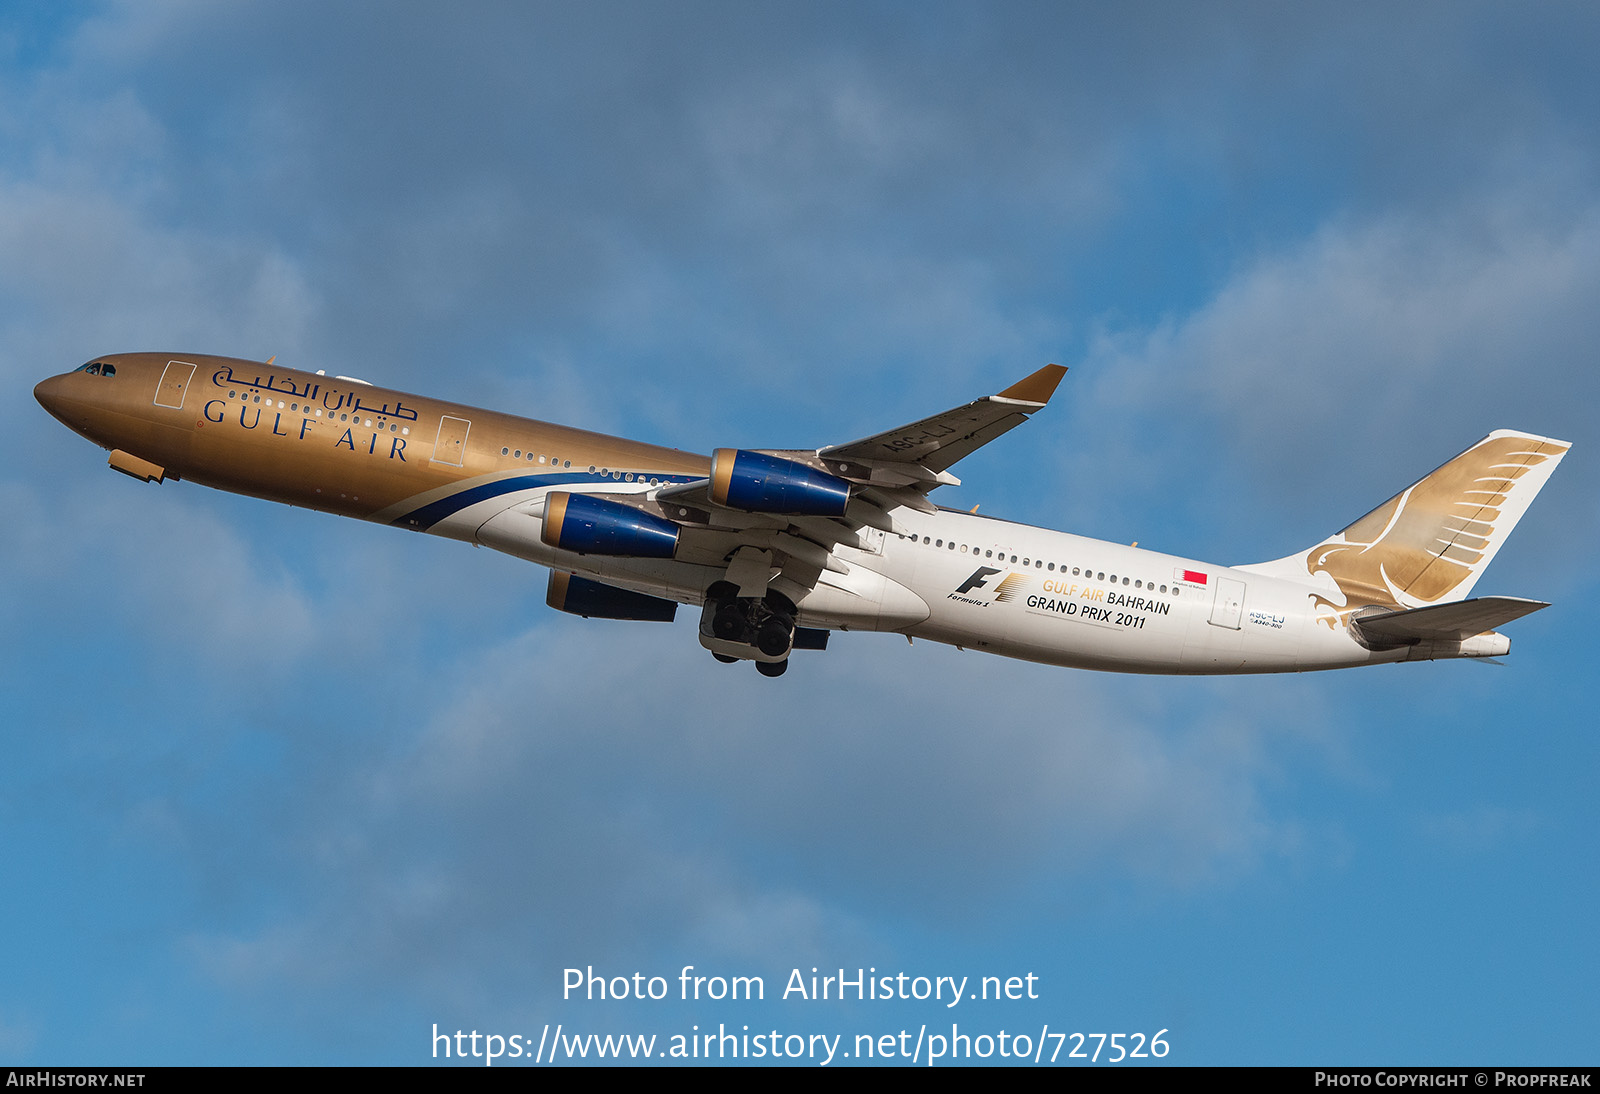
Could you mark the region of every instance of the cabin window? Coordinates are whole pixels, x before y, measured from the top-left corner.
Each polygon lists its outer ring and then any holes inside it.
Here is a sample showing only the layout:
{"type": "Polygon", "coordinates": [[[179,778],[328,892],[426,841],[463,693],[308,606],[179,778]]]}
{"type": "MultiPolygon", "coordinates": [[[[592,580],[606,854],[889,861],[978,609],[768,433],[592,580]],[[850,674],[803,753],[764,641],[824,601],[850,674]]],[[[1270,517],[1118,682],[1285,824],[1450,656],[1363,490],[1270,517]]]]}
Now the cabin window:
{"type": "Polygon", "coordinates": [[[506,447],[502,447],[502,456],[508,455],[510,450],[506,447]]]}

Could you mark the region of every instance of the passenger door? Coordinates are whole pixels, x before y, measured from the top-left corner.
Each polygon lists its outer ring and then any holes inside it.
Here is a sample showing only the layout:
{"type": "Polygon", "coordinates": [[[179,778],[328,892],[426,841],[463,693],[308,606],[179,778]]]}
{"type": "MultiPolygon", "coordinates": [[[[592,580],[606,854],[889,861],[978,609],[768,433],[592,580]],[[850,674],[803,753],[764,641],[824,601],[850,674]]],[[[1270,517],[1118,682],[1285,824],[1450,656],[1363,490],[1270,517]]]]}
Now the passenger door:
{"type": "Polygon", "coordinates": [[[471,424],[469,420],[445,415],[441,417],[432,458],[432,462],[459,467],[463,465],[465,446],[471,424]]]}

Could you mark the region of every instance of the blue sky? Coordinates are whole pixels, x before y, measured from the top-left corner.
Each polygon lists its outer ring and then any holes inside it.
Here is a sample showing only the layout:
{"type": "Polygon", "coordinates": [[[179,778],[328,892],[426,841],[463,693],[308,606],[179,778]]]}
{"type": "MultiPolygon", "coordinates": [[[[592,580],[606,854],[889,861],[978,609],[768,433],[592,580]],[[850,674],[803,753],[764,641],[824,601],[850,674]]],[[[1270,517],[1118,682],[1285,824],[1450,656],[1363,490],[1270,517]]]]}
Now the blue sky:
{"type": "Polygon", "coordinates": [[[965,1030],[1169,1031],[1173,1061],[1195,1063],[1593,1063],[1597,1002],[1593,628],[1600,266],[1599,17],[1591,5],[457,5],[9,4],[0,13],[0,373],[1,497],[0,830],[0,1060],[17,1063],[424,1062],[432,1029],[679,1032],[717,1022],[850,1036],[958,1020],[965,1030]],[[712,662],[688,627],[580,621],[544,608],[544,571],[489,552],[178,484],[136,485],[33,403],[31,385],[100,353],[149,348],[254,356],[689,449],[840,443],[994,391],[1052,360],[1072,369],[1048,411],[963,463],[946,504],[1225,563],[1275,558],[1317,541],[1495,427],[1530,429],[1576,446],[1478,588],[1556,604],[1516,625],[1507,665],[1426,664],[1287,678],[1137,679],[1032,666],[885,636],[843,635],[775,682],[712,662]],[[562,968],[674,976],[682,965],[766,978],[770,997],[796,967],[1040,977],[1040,999],[957,1014],[926,1005],[563,1003],[562,968]]]}

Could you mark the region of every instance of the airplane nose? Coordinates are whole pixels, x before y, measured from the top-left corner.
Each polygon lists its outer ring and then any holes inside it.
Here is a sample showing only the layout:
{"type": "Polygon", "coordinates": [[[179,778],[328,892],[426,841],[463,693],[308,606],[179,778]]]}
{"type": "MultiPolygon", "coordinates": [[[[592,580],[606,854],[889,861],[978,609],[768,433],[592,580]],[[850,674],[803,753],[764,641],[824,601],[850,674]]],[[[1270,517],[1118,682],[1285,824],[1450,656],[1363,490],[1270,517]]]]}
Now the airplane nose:
{"type": "Polygon", "coordinates": [[[37,401],[50,413],[60,419],[63,399],[62,392],[65,385],[65,376],[58,375],[46,379],[37,384],[34,389],[34,395],[37,401]]]}

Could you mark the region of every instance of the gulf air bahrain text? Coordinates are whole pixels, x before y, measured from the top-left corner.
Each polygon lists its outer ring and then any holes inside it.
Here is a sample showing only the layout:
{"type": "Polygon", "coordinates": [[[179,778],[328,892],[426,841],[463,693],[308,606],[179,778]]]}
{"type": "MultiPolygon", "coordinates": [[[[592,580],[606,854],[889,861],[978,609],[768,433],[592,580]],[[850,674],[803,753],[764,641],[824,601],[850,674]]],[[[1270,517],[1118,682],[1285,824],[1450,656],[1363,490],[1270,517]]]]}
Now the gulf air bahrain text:
{"type": "Polygon", "coordinates": [[[929,499],[957,461],[1043,409],[1067,370],[1049,365],[998,393],[866,439],[810,450],[718,449],[710,458],[376,387],[361,380],[224,357],[139,353],[105,356],[36,386],[37,399],[56,418],[110,452],[110,467],[149,482],[177,479],[488,546],[548,567],[550,606],[585,617],[667,621],[682,603],[700,606],[699,641],[721,662],[752,661],[768,677],[783,673],[793,650],[823,650],[831,630],[888,631],[1049,664],[1144,673],[1279,672],[1506,653],[1510,642],[1494,628],[1544,606],[1539,600],[1468,596],[1498,549],[1569,448],[1565,442],[1513,431],[1494,432],[1338,533],[1277,561],[1227,567],[940,508],[929,499]]]}

